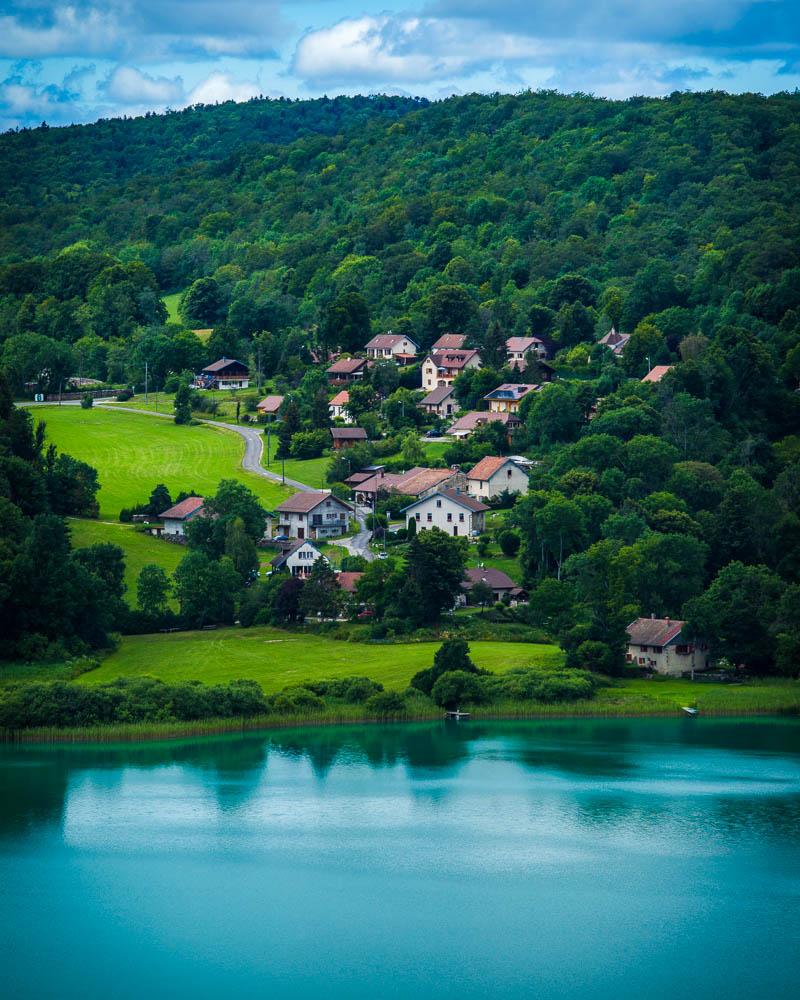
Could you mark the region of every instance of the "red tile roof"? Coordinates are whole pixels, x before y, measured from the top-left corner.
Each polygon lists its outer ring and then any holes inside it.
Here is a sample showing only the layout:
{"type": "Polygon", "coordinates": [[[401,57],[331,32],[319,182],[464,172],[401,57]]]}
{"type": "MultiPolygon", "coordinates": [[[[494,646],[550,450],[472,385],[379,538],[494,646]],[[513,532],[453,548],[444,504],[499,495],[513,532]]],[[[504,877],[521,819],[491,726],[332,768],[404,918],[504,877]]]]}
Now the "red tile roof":
{"type": "Polygon", "coordinates": [[[258,403],[256,409],[263,413],[277,413],[284,401],[284,396],[280,395],[269,395],[258,403]]]}
{"type": "Polygon", "coordinates": [[[467,337],[464,335],[450,333],[442,335],[438,340],[431,345],[431,351],[446,350],[458,350],[463,348],[467,337]]]}
{"type": "Polygon", "coordinates": [[[359,580],[364,576],[363,572],[347,571],[342,571],[337,574],[336,581],[340,588],[347,593],[354,594],[359,580]]]}
{"type": "Polygon", "coordinates": [[[420,402],[419,406],[428,405],[432,406],[439,405],[445,401],[448,397],[454,393],[454,388],[450,385],[444,385],[434,389],[423,398],[420,402]]]}
{"type": "Polygon", "coordinates": [[[478,350],[471,349],[469,350],[433,350],[429,356],[437,368],[456,369],[464,368],[472,359],[479,356],[478,350]]]}
{"type": "Polygon", "coordinates": [[[670,365],[655,365],[641,380],[642,383],[655,383],[660,382],[663,378],[674,366],[670,365]]]}
{"type": "Polygon", "coordinates": [[[275,508],[276,512],[287,513],[309,513],[325,500],[332,500],[350,510],[352,506],[331,493],[323,491],[307,491],[294,494],[275,508]]]}
{"type": "Polygon", "coordinates": [[[479,582],[485,582],[494,590],[512,590],[517,589],[517,585],[506,573],[494,568],[471,568],[466,570],[465,580],[462,584],[463,590],[471,590],[474,585],[479,582]]]}
{"type": "Polygon", "coordinates": [[[467,474],[468,479],[483,481],[487,481],[500,469],[511,460],[506,457],[486,456],[477,463],[467,474]]]}
{"type": "Polygon", "coordinates": [[[470,411],[459,418],[447,429],[446,433],[451,434],[461,431],[471,431],[483,424],[492,421],[507,423],[511,420],[515,421],[515,426],[519,425],[519,419],[516,415],[506,412],[474,411],[470,411]]]}
{"type": "Polygon", "coordinates": [[[648,618],[637,618],[627,628],[629,643],[633,645],[656,646],[664,646],[679,635],[686,622],[679,620],[648,618]]]}
{"type": "Polygon", "coordinates": [[[203,507],[205,498],[192,496],[169,508],[161,513],[158,517],[165,519],[184,520],[199,512],[203,507]]]}
{"type": "Polygon", "coordinates": [[[329,405],[332,406],[346,406],[349,402],[349,392],[346,390],[341,390],[330,400],[329,405]]]}
{"type": "Polygon", "coordinates": [[[529,351],[537,345],[543,343],[538,337],[509,337],[506,342],[506,347],[508,352],[519,353],[525,353],[529,351]]]}
{"type": "Polygon", "coordinates": [[[365,345],[365,349],[383,349],[390,348],[405,341],[416,347],[416,343],[408,336],[389,334],[376,335],[365,345]]]}
{"type": "Polygon", "coordinates": [[[334,427],[329,429],[333,440],[367,440],[367,433],[363,428],[357,427],[334,427]]]}
{"type": "Polygon", "coordinates": [[[327,374],[352,374],[362,369],[368,363],[363,359],[355,358],[339,359],[327,369],[327,374]]]}

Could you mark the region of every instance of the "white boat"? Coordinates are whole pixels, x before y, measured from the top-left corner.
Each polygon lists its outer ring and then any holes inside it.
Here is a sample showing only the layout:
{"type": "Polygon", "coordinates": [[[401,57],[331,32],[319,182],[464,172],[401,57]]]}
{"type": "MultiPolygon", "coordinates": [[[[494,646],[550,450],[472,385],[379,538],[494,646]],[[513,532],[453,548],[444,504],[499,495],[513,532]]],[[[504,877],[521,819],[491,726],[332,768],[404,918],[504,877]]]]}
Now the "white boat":
{"type": "Polygon", "coordinates": [[[682,710],[688,715],[692,716],[696,716],[698,713],[698,709],[696,708],[686,706],[682,706],[682,710]]]}
{"type": "Polygon", "coordinates": [[[470,717],[470,712],[463,712],[459,710],[450,711],[446,711],[446,718],[456,720],[465,719],[470,717]]]}

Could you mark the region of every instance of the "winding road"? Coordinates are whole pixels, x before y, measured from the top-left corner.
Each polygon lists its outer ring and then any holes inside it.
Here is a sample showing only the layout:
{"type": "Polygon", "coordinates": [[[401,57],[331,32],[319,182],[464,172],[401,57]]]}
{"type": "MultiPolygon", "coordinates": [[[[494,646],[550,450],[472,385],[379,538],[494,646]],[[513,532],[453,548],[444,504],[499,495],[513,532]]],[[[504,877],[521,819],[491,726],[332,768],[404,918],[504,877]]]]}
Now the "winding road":
{"type": "MultiPolygon", "coordinates": [[[[247,471],[279,483],[284,483],[298,491],[307,492],[315,492],[316,488],[288,477],[284,479],[280,474],[264,468],[261,462],[264,446],[262,433],[255,427],[199,418],[201,422],[236,433],[245,440],[245,450],[241,466],[247,471]]],[[[355,506],[354,511],[361,530],[351,538],[329,539],[331,543],[345,548],[350,554],[362,556],[366,561],[371,561],[376,557],[369,547],[372,532],[366,528],[366,516],[369,511],[355,506]]],[[[117,404],[110,406],[104,401],[95,403],[95,407],[159,417],[166,419],[174,419],[171,413],[125,406],[117,404]]],[[[59,405],[72,406],[80,406],[80,400],[65,400],[59,405]]],[[[39,403],[31,402],[21,404],[32,407],[58,405],[53,403],[39,403]]]]}

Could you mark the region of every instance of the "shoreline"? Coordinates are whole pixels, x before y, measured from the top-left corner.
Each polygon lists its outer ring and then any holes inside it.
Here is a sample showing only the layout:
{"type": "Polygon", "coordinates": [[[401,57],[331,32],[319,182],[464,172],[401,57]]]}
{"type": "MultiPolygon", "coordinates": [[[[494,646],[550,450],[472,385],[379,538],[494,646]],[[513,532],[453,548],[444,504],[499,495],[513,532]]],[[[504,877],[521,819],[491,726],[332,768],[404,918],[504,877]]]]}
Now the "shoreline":
{"type": "MultiPolygon", "coordinates": [[[[166,722],[130,723],[88,727],[41,727],[22,730],[0,730],[0,745],[97,745],[165,742],[227,735],[264,733],[286,729],[311,728],[331,728],[352,725],[396,725],[425,722],[447,721],[441,711],[426,713],[416,713],[392,719],[381,719],[364,715],[332,714],[328,716],[260,716],[238,719],[213,719],[188,722],[166,722]]],[[[573,704],[568,706],[542,706],[528,710],[492,712],[478,708],[471,709],[470,719],[455,724],[467,725],[471,722],[538,721],[574,719],[649,718],[689,718],[679,707],[669,710],[655,705],[651,709],[610,705],[603,707],[590,703],[573,704]]],[[[747,708],[715,706],[700,710],[698,718],[741,718],[776,717],[789,719],[800,717],[800,706],[747,708]]]]}

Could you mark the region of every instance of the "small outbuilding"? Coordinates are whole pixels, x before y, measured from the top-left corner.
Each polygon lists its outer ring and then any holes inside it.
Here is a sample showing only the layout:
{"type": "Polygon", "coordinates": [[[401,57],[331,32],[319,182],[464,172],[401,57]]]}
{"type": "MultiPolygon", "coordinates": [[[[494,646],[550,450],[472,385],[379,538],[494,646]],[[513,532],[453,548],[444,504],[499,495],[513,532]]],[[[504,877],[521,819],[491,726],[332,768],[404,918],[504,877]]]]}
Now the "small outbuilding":
{"type": "Polygon", "coordinates": [[[162,512],[159,516],[162,522],[162,535],[174,538],[183,538],[185,534],[185,526],[188,521],[202,513],[204,505],[204,497],[191,496],[162,512]]]}

